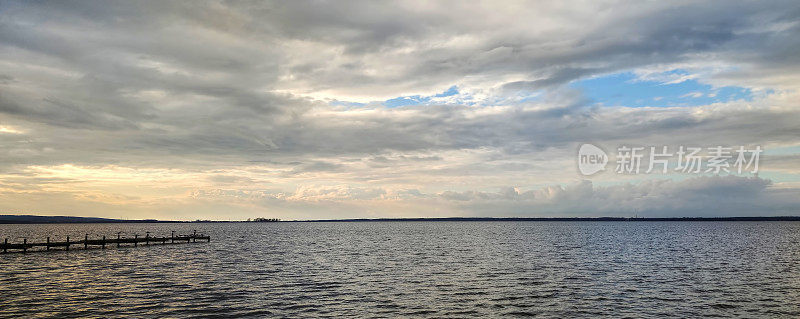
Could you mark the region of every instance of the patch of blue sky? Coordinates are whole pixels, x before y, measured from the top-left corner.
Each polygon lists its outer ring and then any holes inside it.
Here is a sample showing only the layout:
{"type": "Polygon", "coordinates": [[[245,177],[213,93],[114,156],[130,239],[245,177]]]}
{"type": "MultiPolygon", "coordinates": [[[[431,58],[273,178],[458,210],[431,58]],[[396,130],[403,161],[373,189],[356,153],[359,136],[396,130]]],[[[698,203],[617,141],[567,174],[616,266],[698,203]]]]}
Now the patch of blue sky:
{"type": "Polygon", "coordinates": [[[429,104],[431,100],[431,96],[425,96],[415,95],[413,96],[404,96],[391,99],[384,101],[383,104],[388,107],[398,107],[412,105],[416,105],[429,104]]]}
{"type": "Polygon", "coordinates": [[[434,97],[444,97],[453,96],[459,94],[459,92],[457,86],[453,85],[455,86],[452,86],[445,91],[441,93],[434,95],[434,97]]]}
{"type": "Polygon", "coordinates": [[[420,105],[457,104],[466,106],[485,105],[518,104],[538,101],[542,99],[541,91],[533,92],[527,92],[511,96],[498,96],[494,98],[478,99],[471,95],[461,91],[455,85],[442,92],[427,96],[418,95],[408,96],[403,96],[376,103],[392,108],[397,107],[420,105]]]}
{"type": "Polygon", "coordinates": [[[330,102],[329,101],[329,105],[334,106],[356,107],[362,107],[366,105],[366,103],[353,102],[345,101],[334,100],[330,102]]]}
{"type": "Polygon", "coordinates": [[[457,86],[452,86],[444,91],[440,93],[429,96],[414,95],[412,96],[403,96],[387,100],[382,102],[383,105],[389,107],[397,107],[413,105],[424,105],[436,103],[442,99],[448,97],[457,95],[460,93],[457,86]]]}
{"type": "MultiPolygon", "coordinates": [[[[691,77],[689,73],[683,70],[673,70],[666,72],[660,73],[658,78],[641,78],[632,72],[624,72],[573,81],[569,86],[583,91],[586,97],[601,105],[610,106],[643,107],[650,106],[659,107],[682,106],[696,106],[738,100],[752,100],[752,92],[748,89],[734,86],[716,87],[699,82],[691,77]],[[686,79],[674,81],[682,78],[686,79]]],[[[336,100],[329,103],[334,106],[356,107],[377,104],[392,108],[417,105],[448,104],[455,103],[466,105],[502,103],[522,103],[535,102],[541,100],[541,92],[529,93],[513,97],[503,97],[498,100],[474,101],[468,96],[464,96],[455,85],[439,93],[431,95],[416,95],[402,96],[382,101],[363,103],[336,100]]]]}
{"type": "Polygon", "coordinates": [[[335,100],[329,101],[328,104],[332,106],[359,107],[382,105],[391,108],[407,106],[421,105],[450,104],[456,103],[466,105],[474,105],[475,103],[469,100],[469,96],[461,96],[462,92],[460,92],[457,86],[453,85],[442,92],[427,96],[423,95],[418,95],[402,96],[382,101],[358,102],[335,100]]]}
{"type": "MultiPolygon", "coordinates": [[[[714,87],[707,84],[701,83],[694,79],[689,79],[674,83],[666,83],[652,80],[642,79],[632,72],[623,72],[608,75],[580,80],[570,83],[570,86],[582,90],[586,96],[601,105],[610,106],[642,107],[649,106],[696,106],[738,100],[750,100],[753,96],[749,89],[731,86],[721,87],[714,87]]],[[[677,76],[688,75],[684,70],[673,70],[664,74],[677,76]]]]}

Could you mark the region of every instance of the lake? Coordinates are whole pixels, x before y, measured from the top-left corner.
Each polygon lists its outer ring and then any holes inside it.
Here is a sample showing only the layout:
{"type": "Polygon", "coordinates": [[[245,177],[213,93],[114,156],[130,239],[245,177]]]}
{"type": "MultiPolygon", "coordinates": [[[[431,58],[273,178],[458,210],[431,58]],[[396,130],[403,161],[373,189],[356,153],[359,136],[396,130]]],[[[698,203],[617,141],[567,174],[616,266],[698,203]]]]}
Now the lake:
{"type": "Polygon", "coordinates": [[[800,222],[504,222],[430,221],[426,222],[319,222],[241,223],[0,225],[0,237],[63,240],[64,235],[79,240],[86,234],[114,236],[119,232],[170,236],[170,232],[189,233],[194,229],[212,236],[210,243],[9,254],[0,255],[0,317],[192,317],[223,316],[230,317],[485,317],[518,316],[567,317],[605,316],[618,317],[687,317],[710,316],[797,318],[800,314],[800,222]]]}

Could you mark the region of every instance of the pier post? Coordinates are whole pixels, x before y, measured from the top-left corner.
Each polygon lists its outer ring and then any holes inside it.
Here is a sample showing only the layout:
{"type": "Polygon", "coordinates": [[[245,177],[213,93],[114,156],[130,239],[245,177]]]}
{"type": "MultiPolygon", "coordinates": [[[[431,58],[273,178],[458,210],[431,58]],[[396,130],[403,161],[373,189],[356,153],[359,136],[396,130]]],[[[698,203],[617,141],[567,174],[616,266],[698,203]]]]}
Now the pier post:
{"type": "Polygon", "coordinates": [[[120,246],[120,232],[118,232],[117,235],[117,241],[116,245],[118,249],[120,246]]]}
{"type": "Polygon", "coordinates": [[[102,249],[105,249],[106,241],[106,237],[107,236],[103,235],[102,242],[102,249]]]}
{"type": "Polygon", "coordinates": [[[8,238],[5,238],[4,241],[3,253],[6,253],[7,252],[8,238]]]}
{"type": "Polygon", "coordinates": [[[84,245],[84,249],[88,249],[88,234],[85,234],[84,245]]]}
{"type": "Polygon", "coordinates": [[[69,251],[70,249],[70,239],[68,235],[66,238],[66,250],[69,251]]]}
{"type": "Polygon", "coordinates": [[[171,243],[175,244],[174,243],[174,236],[175,232],[174,229],[171,233],[171,243]]]}
{"type": "Polygon", "coordinates": [[[23,241],[23,252],[26,252],[27,250],[27,238],[24,238],[23,241]]]}
{"type": "Polygon", "coordinates": [[[133,235],[135,236],[134,246],[137,247],[138,247],[138,234],[133,235]]]}
{"type": "Polygon", "coordinates": [[[48,235],[47,240],[46,250],[49,251],[50,249],[50,238],[48,235]]]}

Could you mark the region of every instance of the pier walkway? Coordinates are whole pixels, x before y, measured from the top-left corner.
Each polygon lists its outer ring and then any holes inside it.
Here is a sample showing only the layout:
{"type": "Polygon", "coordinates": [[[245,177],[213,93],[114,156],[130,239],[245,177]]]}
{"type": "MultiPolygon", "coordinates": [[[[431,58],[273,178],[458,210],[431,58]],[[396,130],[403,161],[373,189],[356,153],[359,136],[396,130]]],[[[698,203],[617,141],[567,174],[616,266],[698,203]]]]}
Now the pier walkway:
{"type": "Polygon", "coordinates": [[[52,248],[61,248],[67,251],[76,247],[86,249],[95,248],[99,247],[104,249],[107,246],[112,246],[121,247],[122,245],[138,247],[140,245],[187,243],[201,241],[210,242],[210,236],[199,234],[196,231],[188,235],[175,235],[174,230],[170,237],[152,237],[149,232],[143,238],[136,235],[133,237],[121,237],[119,232],[115,238],[107,238],[105,235],[98,239],[90,239],[87,233],[82,240],[71,241],[69,236],[66,236],[66,241],[59,242],[50,240],[49,236],[45,242],[28,242],[26,237],[22,242],[11,243],[6,237],[0,245],[0,251],[3,253],[37,251],[48,251],[52,248]]]}

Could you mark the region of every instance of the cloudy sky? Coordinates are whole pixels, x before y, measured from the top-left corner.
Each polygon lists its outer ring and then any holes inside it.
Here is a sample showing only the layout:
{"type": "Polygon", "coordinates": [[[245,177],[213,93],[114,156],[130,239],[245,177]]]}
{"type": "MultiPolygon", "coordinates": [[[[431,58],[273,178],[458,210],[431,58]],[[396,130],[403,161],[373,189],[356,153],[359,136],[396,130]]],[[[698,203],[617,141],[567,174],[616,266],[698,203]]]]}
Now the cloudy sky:
{"type": "Polygon", "coordinates": [[[0,3],[0,213],[172,219],[244,219],[248,218],[321,219],[356,217],[537,216],[729,216],[800,215],[800,4],[796,1],[743,2],[725,1],[622,1],[464,2],[220,1],[4,1],[0,3]],[[679,146],[763,148],[758,175],[747,172],[690,174],[668,168],[668,173],[615,174],[616,151],[623,146],[668,146],[674,152],[679,146]],[[577,170],[577,149],[583,142],[599,146],[611,155],[606,171],[583,177],[577,170]]]}

